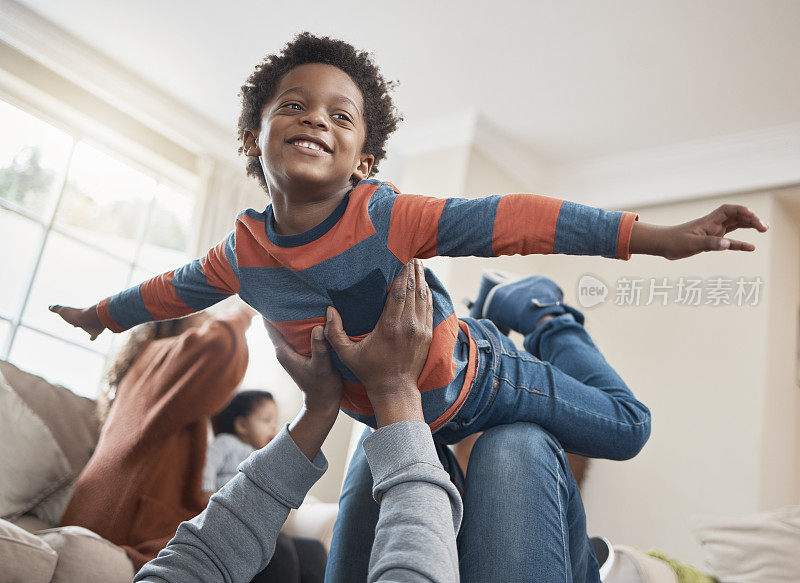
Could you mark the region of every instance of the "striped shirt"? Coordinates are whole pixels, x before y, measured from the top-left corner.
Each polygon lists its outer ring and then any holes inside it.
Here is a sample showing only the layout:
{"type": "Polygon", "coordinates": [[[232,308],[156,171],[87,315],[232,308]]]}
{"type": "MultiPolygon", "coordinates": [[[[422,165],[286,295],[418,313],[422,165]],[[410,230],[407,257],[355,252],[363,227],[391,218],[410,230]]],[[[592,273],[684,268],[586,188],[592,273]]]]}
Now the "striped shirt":
{"type": "MultiPolygon", "coordinates": [[[[297,235],[278,235],[271,204],[262,213],[249,208],[238,215],[233,231],[203,257],[101,301],[96,308],[102,323],[116,333],[141,323],[185,316],[236,294],[270,321],[300,354],[310,355],[310,330],[325,323],[326,307],[331,304],[340,312],[346,334],[357,341],[372,330],[382,312],[389,286],[407,261],[438,256],[468,256],[489,257],[518,254],[551,254],[594,255],[629,260],[629,241],[637,213],[599,209],[537,194],[506,194],[473,199],[433,197],[400,193],[391,183],[366,178],[349,191],[330,216],[311,230],[297,235]]],[[[477,349],[466,324],[456,317],[450,296],[432,271],[424,270],[433,296],[434,328],[429,355],[419,379],[424,415],[433,432],[447,422],[466,400],[476,374],[477,349]]],[[[374,415],[362,383],[332,354],[333,361],[343,377],[344,388],[341,409],[357,419],[374,426],[374,415]]]]}

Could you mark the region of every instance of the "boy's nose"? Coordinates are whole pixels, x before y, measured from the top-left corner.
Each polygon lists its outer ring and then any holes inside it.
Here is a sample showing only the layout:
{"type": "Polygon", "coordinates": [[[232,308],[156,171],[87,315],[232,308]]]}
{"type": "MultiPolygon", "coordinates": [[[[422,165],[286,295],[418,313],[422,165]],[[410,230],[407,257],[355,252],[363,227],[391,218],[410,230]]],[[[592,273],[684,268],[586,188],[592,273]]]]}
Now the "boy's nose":
{"type": "Polygon", "coordinates": [[[302,120],[302,123],[313,126],[324,128],[328,128],[327,120],[323,114],[315,110],[308,110],[306,114],[302,120]]]}

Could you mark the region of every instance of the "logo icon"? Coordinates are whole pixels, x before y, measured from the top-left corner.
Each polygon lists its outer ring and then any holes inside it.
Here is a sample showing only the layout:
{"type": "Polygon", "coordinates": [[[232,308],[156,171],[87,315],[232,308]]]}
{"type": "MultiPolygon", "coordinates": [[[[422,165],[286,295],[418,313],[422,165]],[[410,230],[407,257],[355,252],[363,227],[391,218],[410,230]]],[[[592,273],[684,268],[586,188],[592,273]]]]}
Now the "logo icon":
{"type": "Polygon", "coordinates": [[[585,308],[590,308],[602,303],[606,300],[609,290],[607,284],[597,277],[590,274],[586,274],[580,277],[578,284],[578,300],[581,306],[585,308]]]}

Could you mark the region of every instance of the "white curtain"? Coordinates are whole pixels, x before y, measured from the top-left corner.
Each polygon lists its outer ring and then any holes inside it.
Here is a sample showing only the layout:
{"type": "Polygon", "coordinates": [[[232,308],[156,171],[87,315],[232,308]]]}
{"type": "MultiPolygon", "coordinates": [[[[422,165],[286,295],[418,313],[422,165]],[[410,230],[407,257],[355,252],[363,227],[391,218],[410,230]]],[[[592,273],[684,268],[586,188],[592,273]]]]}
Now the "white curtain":
{"type": "Polygon", "coordinates": [[[199,164],[201,181],[197,206],[195,212],[195,226],[191,254],[199,257],[231,231],[237,214],[248,207],[261,211],[268,205],[268,197],[256,181],[246,175],[244,160],[237,166],[212,157],[201,157],[199,164]]]}

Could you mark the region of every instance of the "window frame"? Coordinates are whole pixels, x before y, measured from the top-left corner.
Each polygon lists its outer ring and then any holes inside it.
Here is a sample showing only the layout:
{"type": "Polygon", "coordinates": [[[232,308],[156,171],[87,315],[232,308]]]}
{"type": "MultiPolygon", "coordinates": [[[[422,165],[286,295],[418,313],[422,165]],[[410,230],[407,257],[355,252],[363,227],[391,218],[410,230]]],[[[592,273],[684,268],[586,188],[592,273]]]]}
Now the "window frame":
{"type": "MultiPolygon", "coordinates": [[[[0,310],[0,321],[9,325],[7,336],[0,348],[0,359],[7,361],[10,355],[19,331],[24,328],[104,358],[104,369],[115,352],[117,342],[112,341],[107,350],[85,345],[26,322],[23,318],[38,274],[47,243],[52,233],[56,233],[126,265],[128,270],[126,288],[136,283],[133,278],[138,270],[150,270],[149,266],[140,264],[141,253],[144,246],[158,197],[159,187],[165,187],[189,197],[197,211],[198,193],[177,184],[155,168],[146,166],[114,146],[113,141],[99,140],[62,121],[57,120],[35,108],[22,103],[7,93],[0,91],[0,100],[26,114],[68,135],[72,142],[63,168],[58,169],[59,174],[56,200],[47,216],[40,215],[10,201],[0,198],[0,208],[36,223],[41,229],[35,258],[29,268],[22,296],[13,314],[0,310]],[[154,195],[148,200],[145,215],[136,237],[134,254],[130,257],[122,256],[77,235],[69,229],[57,224],[56,217],[65,195],[75,152],[81,143],[116,159],[127,166],[155,181],[154,195]]],[[[99,393],[103,380],[101,376],[95,389],[95,396],[99,393]]],[[[191,250],[186,250],[186,261],[191,259],[191,250]]]]}

